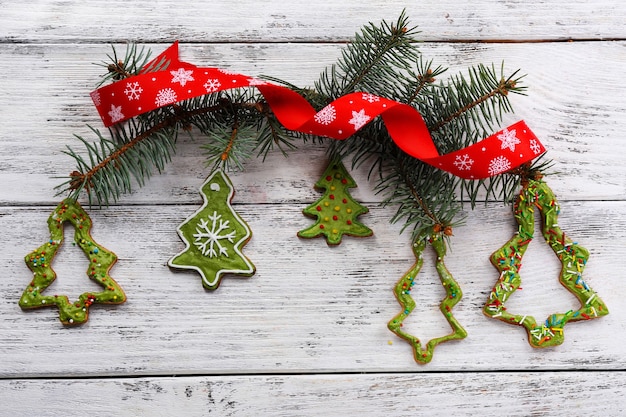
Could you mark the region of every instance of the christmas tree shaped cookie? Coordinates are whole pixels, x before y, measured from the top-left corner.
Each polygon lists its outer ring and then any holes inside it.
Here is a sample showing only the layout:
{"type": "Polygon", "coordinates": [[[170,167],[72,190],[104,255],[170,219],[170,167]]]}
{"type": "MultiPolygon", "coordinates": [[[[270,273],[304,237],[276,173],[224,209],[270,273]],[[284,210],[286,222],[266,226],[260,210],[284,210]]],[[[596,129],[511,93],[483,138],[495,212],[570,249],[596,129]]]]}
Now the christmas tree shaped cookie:
{"type": "Polygon", "coordinates": [[[516,201],[514,208],[515,218],[519,226],[519,232],[491,256],[491,261],[500,273],[500,277],[491,292],[483,311],[489,317],[495,318],[507,323],[522,326],[527,330],[530,345],[537,348],[559,345],[564,341],[564,326],[571,321],[588,320],[608,314],[608,309],[604,303],[581,277],[590,253],[585,248],[568,238],[558,225],[559,206],[552,191],[545,182],[539,179],[530,179],[523,187],[516,201]],[[576,310],[552,314],[542,323],[538,323],[533,316],[525,314],[516,314],[509,312],[505,306],[506,301],[514,294],[521,284],[520,270],[522,258],[534,234],[534,217],[536,209],[540,213],[542,221],[542,234],[545,240],[559,259],[562,265],[559,282],[580,301],[580,307],[576,310]]]}
{"type": "Polygon", "coordinates": [[[356,183],[340,161],[334,161],[327,168],[320,179],[315,185],[316,189],[324,190],[323,197],[303,210],[304,214],[317,219],[313,225],[304,230],[298,232],[298,236],[304,238],[312,238],[324,235],[329,245],[335,245],[340,244],[343,235],[365,237],[373,235],[373,231],[355,219],[362,214],[367,213],[368,209],[355,201],[349,193],[349,188],[356,188],[356,183]]]}
{"type": "Polygon", "coordinates": [[[88,215],[76,201],[68,199],[60,203],[48,219],[48,226],[50,233],[50,240],[25,257],[26,264],[33,273],[33,278],[19,300],[19,305],[23,310],[57,305],[59,312],[59,320],[66,325],[74,325],[81,324],[87,321],[89,313],[89,307],[93,304],[119,304],[125,301],[126,297],[122,289],[109,275],[109,271],[117,259],[116,255],[95,242],[90,234],[92,223],[88,215]],[[56,274],[51,265],[53,260],[64,240],[64,230],[63,226],[66,222],[70,223],[75,227],[74,238],[74,243],[82,250],[89,260],[89,264],[86,274],[92,280],[104,288],[101,292],[83,292],[75,302],[70,302],[66,295],[43,295],[44,291],[51,285],[56,278],[56,274]]]}
{"type": "Polygon", "coordinates": [[[442,231],[435,232],[434,227],[428,227],[421,231],[413,244],[413,251],[417,261],[398,282],[394,289],[394,293],[403,310],[388,323],[388,328],[395,334],[409,342],[413,348],[414,357],[417,362],[423,364],[429,363],[432,359],[436,346],[443,342],[465,338],[468,334],[452,314],[452,309],[461,299],[463,295],[461,289],[444,264],[444,258],[446,254],[446,246],[442,231]],[[452,333],[432,339],[423,346],[419,338],[402,329],[403,323],[416,307],[415,301],[411,295],[417,276],[423,265],[423,252],[429,243],[437,253],[436,268],[442,284],[446,291],[446,295],[440,303],[439,308],[451,327],[452,333]]]}
{"type": "Polygon", "coordinates": [[[168,261],[168,265],[173,268],[196,270],[202,276],[202,283],[205,288],[213,290],[218,287],[224,274],[232,274],[244,276],[254,275],[255,267],[242,253],[242,249],[249,240],[252,234],[248,226],[234,210],[230,204],[234,194],[234,189],[229,177],[219,168],[212,173],[201,187],[201,194],[204,200],[204,205],[178,227],[178,234],[186,245],[186,249],[168,261]]]}

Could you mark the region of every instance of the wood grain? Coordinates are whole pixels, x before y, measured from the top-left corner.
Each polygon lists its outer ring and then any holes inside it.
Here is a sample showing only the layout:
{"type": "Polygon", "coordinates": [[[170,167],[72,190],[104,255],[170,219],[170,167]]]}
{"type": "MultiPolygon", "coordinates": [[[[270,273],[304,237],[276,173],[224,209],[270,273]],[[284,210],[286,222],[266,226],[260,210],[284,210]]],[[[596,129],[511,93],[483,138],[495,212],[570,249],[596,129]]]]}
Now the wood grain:
{"type": "MultiPolygon", "coordinates": [[[[623,1],[501,1],[497,0],[385,1],[198,1],[43,0],[0,2],[0,209],[2,294],[0,309],[0,415],[301,416],[528,415],[623,415],[626,411],[626,344],[624,264],[626,233],[626,92],[622,82],[626,59],[626,7],[623,1]],[[312,223],[300,211],[321,195],[312,188],[326,164],[325,146],[308,144],[284,157],[277,152],[246,163],[244,172],[229,173],[236,189],[234,207],[250,225],[254,236],[244,251],[258,269],[253,278],[226,277],[217,291],[204,291],[197,274],[170,270],[165,262],[183,247],[174,229],[202,203],[198,188],[208,174],[199,148],[204,138],[181,136],[176,155],[163,173],[107,209],[90,208],[95,240],[119,255],[111,274],[125,290],[129,301],[121,306],[94,306],[86,326],[64,329],[52,308],[23,312],[16,303],[31,277],[22,257],[48,239],[46,220],[59,199],[53,187],[74,168],[64,149],[79,146],[74,134],[91,138],[88,126],[102,128],[88,97],[104,68],[97,66],[114,44],[123,50],[125,41],[140,42],[158,53],[174,40],[180,40],[182,57],[198,65],[223,67],[246,74],[276,76],[301,86],[312,85],[324,67],[335,62],[344,44],[366,21],[394,20],[405,7],[412,23],[419,26],[422,56],[450,68],[449,76],[478,63],[504,64],[507,72],[520,69],[529,95],[511,97],[516,111],[504,123],[525,119],[547,147],[555,165],[548,181],[561,203],[560,228],[592,252],[584,279],[608,304],[611,314],[598,320],[567,324],[564,345],[549,350],[531,349],[523,329],[486,318],[480,311],[498,275],[487,258],[516,231],[509,207],[497,202],[465,208],[465,225],[455,228],[446,264],[465,292],[454,313],[470,334],[464,340],[440,345],[428,366],[414,363],[410,346],[387,330],[386,323],[400,310],[391,289],[413,262],[408,236],[388,222],[396,209],[382,206],[364,165],[351,171],[359,186],[351,194],[371,210],[360,219],[375,231],[371,239],[346,238],[339,247],[328,247],[322,239],[302,240],[295,233],[312,223]]],[[[544,317],[576,306],[576,300],[556,281],[561,265],[541,239],[534,239],[524,258],[522,289],[507,303],[508,309],[544,317]]],[[[444,293],[436,277],[431,253],[412,293],[420,307],[406,322],[407,329],[427,340],[449,330],[436,307],[444,293]]],[[[67,243],[53,263],[59,277],[49,290],[72,297],[94,288],[84,274],[87,261],[67,243]]],[[[66,227],[67,241],[74,231],[66,227]]]]}
{"type": "Polygon", "coordinates": [[[380,0],[358,1],[354,0],[313,2],[301,0],[273,2],[213,0],[209,2],[199,0],[180,2],[169,0],[150,1],[92,0],[88,2],[31,0],[12,4],[3,11],[4,23],[0,33],[5,42],[57,43],[78,40],[91,43],[109,42],[113,40],[168,41],[175,39],[205,43],[210,42],[346,42],[365,23],[385,19],[393,23],[404,9],[414,25],[419,26],[425,40],[433,41],[444,40],[453,42],[473,40],[554,40],[624,38],[626,33],[623,23],[626,19],[626,6],[618,0],[605,0],[594,2],[592,7],[586,0],[520,1],[477,0],[461,2],[452,0],[409,2],[398,0],[380,0]]]}
{"type": "Polygon", "coordinates": [[[567,372],[530,372],[522,374],[514,372],[468,373],[341,375],[293,376],[289,375],[224,377],[216,376],[105,379],[70,379],[44,382],[28,380],[0,381],[0,396],[13,399],[12,405],[0,405],[0,409],[13,416],[26,416],[48,411],[53,415],[77,415],[106,413],[112,415],[189,416],[286,416],[315,417],[330,413],[337,416],[352,415],[375,416],[449,415],[462,416],[489,415],[523,416],[534,415],[620,415],[626,411],[625,400],[618,394],[624,391],[624,372],[589,372],[567,372]],[[118,400],[108,402],[106,395],[118,400]]]}

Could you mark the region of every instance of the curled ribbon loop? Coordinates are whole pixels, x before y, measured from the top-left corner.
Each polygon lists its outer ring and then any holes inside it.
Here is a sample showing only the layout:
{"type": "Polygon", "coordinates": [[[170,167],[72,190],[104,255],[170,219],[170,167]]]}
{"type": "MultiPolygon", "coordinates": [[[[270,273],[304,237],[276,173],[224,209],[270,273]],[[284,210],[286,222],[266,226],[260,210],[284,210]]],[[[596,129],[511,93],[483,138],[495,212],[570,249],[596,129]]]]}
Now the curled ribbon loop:
{"type": "Polygon", "coordinates": [[[262,94],[278,120],[286,129],[342,140],[349,137],[378,116],[382,118],[391,138],[406,153],[430,165],[465,179],[478,179],[487,178],[510,170],[530,161],[546,150],[524,121],[520,121],[468,147],[443,155],[439,155],[426,124],[418,111],[411,106],[369,93],[355,92],[338,98],[318,112],[301,96],[288,88],[266,82],[256,78],[216,68],[200,67],[179,60],[177,41],[160,55],[145,66],[139,74],[92,91],[91,96],[105,126],[110,126],[147,112],[188,99],[229,89],[254,86],[262,94]],[[168,62],[167,69],[154,71],[159,62],[168,62]]]}

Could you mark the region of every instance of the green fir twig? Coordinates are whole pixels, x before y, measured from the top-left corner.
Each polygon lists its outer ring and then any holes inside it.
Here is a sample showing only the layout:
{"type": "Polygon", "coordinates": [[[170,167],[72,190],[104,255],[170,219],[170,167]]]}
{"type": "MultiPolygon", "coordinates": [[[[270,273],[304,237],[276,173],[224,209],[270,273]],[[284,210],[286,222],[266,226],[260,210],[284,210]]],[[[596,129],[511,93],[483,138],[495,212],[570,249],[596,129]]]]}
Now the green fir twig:
{"type": "MultiPolygon", "coordinates": [[[[468,146],[491,134],[502,121],[503,115],[512,111],[510,94],[523,94],[525,89],[518,71],[506,74],[503,63],[497,70],[495,66],[478,65],[444,79],[446,68],[422,57],[416,39],[417,29],[411,25],[403,12],[393,23],[367,24],[344,49],[337,63],[323,70],[313,87],[301,87],[270,77],[265,77],[299,93],[318,110],[340,96],[357,91],[379,95],[411,105],[423,116],[438,150],[442,154],[468,146]]],[[[57,189],[75,199],[85,190],[91,202],[105,206],[131,190],[134,183],[141,186],[154,170],[161,172],[174,153],[179,131],[198,131],[203,137],[202,147],[211,166],[222,164],[227,169],[243,169],[246,160],[255,156],[264,158],[277,147],[283,154],[312,138],[305,134],[286,131],[276,119],[260,94],[252,89],[239,89],[202,96],[148,113],[110,130],[110,139],[94,129],[95,143],[78,136],[85,149],[82,153],[69,148],[66,153],[74,158],[77,167],[57,189]]],[[[392,221],[402,222],[415,233],[425,227],[449,228],[460,223],[461,202],[458,195],[474,204],[481,198],[507,199],[523,174],[515,172],[480,181],[463,181],[403,153],[394,143],[381,120],[377,118],[346,141],[327,141],[330,158],[352,158],[353,168],[368,162],[370,175],[376,178],[376,190],[384,195],[384,203],[398,207],[392,221]]],[[[119,80],[142,72],[163,70],[170,64],[165,60],[149,61],[150,52],[129,44],[123,57],[114,52],[109,57],[102,83],[119,80]]],[[[535,163],[531,169],[545,169],[545,163],[535,163]]]]}

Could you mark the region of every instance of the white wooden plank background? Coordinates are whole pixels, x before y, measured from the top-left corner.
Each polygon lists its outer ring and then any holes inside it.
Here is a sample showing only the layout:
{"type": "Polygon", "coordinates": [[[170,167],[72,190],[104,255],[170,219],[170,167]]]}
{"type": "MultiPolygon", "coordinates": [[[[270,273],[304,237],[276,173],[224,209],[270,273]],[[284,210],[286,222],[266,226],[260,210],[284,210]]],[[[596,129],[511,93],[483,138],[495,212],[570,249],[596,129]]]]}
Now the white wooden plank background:
{"type": "MultiPolygon", "coordinates": [[[[626,194],[626,96],[622,81],[626,64],[626,5],[618,0],[591,3],[584,1],[362,1],[204,2],[90,1],[0,1],[0,230],[5,231],[0,258],[2,293],[0,304],[0,415],[202,415],[271,416],[366,415],[621,415],[625,413],[625,284],[626,194]],[[63,328],[52,309],[23,312],[16,303],[30,277],[22,257],[47,239],[46,218],[59,200],[52,188],[75,167],[62,152],[67,144],[78,145],[72,134],[90,135],[86,125],[101,126],[88,97],[102,69],[93,65],[110,52],[109,44],[130,40],[148,44],[156,54],[177,38],[184,58],[199,65],[221,66],[252,75],[267,74],[310,86],[324,66],[335,61],[344,42],[365,22],[396,18],[403,8],[422,31],[424,56],[458,71],[478,62],[500,64],[527,73],[528,97],[513,97],[516,114],[509,120],[525,119],[545,144],[558,172],[548,178],[562,205],[561,227],[592,252],[585,279],[607,303],[612,314],[599,320],[567,325],[564,345],[547,351],[529,348],[524,330],[485,318],[480,310],[498,274],[488,261],[489,254],[508,239],[515,228],[508,208],[495,202],[468,212],[466,226],[457,228],[446,263],[466,294],[454,311],[470,335],[463,341],[440,345],[431,364],[420,366],[413,361],[410,347],[387,330],[386,323],[399,310],[391,287],[413,262],[407,237],[388,221],[394,208],[381,209],[363,168],[352,172],[360,186],[352,194],[372,210],[361,219],[376,231],[371,239],[347,239],[338,247],[329,249],[322,240],[304,241],[294,234],[312,222],[299,212],[320,195],[311,188],[326,165],[323,148],[309,145],[285,158],[275,153],[266,163],[252,159],[243,173],[231,173],[237,192],[234,203],[255,234],[245,251],[258,268],[254,278],[226,277],[217,292],[206,292],[195,274],[172,272],[165,261],[183,247],[174,228],[202,202],[197,189],[207,175],[196,141],[182,137],[176,157],[162,175],[108,209],[91,210],[95,239],[120,257],[111,274],[129,295],[126,305],[93,308],[88,323],[80,328],[63,328]]],[[[511,309],[526,309],[539,318],[576,306],[574,298],[556,282],[559,265],[545,245],[532,243],[524,261],[523,288],[508,304],[511,309]]],[[[435,308],[442,293],[429,259],[414,296],[424,309],[406,325],[425,340],[448,330],[435,308]]],[[[73,296],[88,288],[82,255],[64,247],[54,263],[59,276],[53,291],[73,296]]]]}

